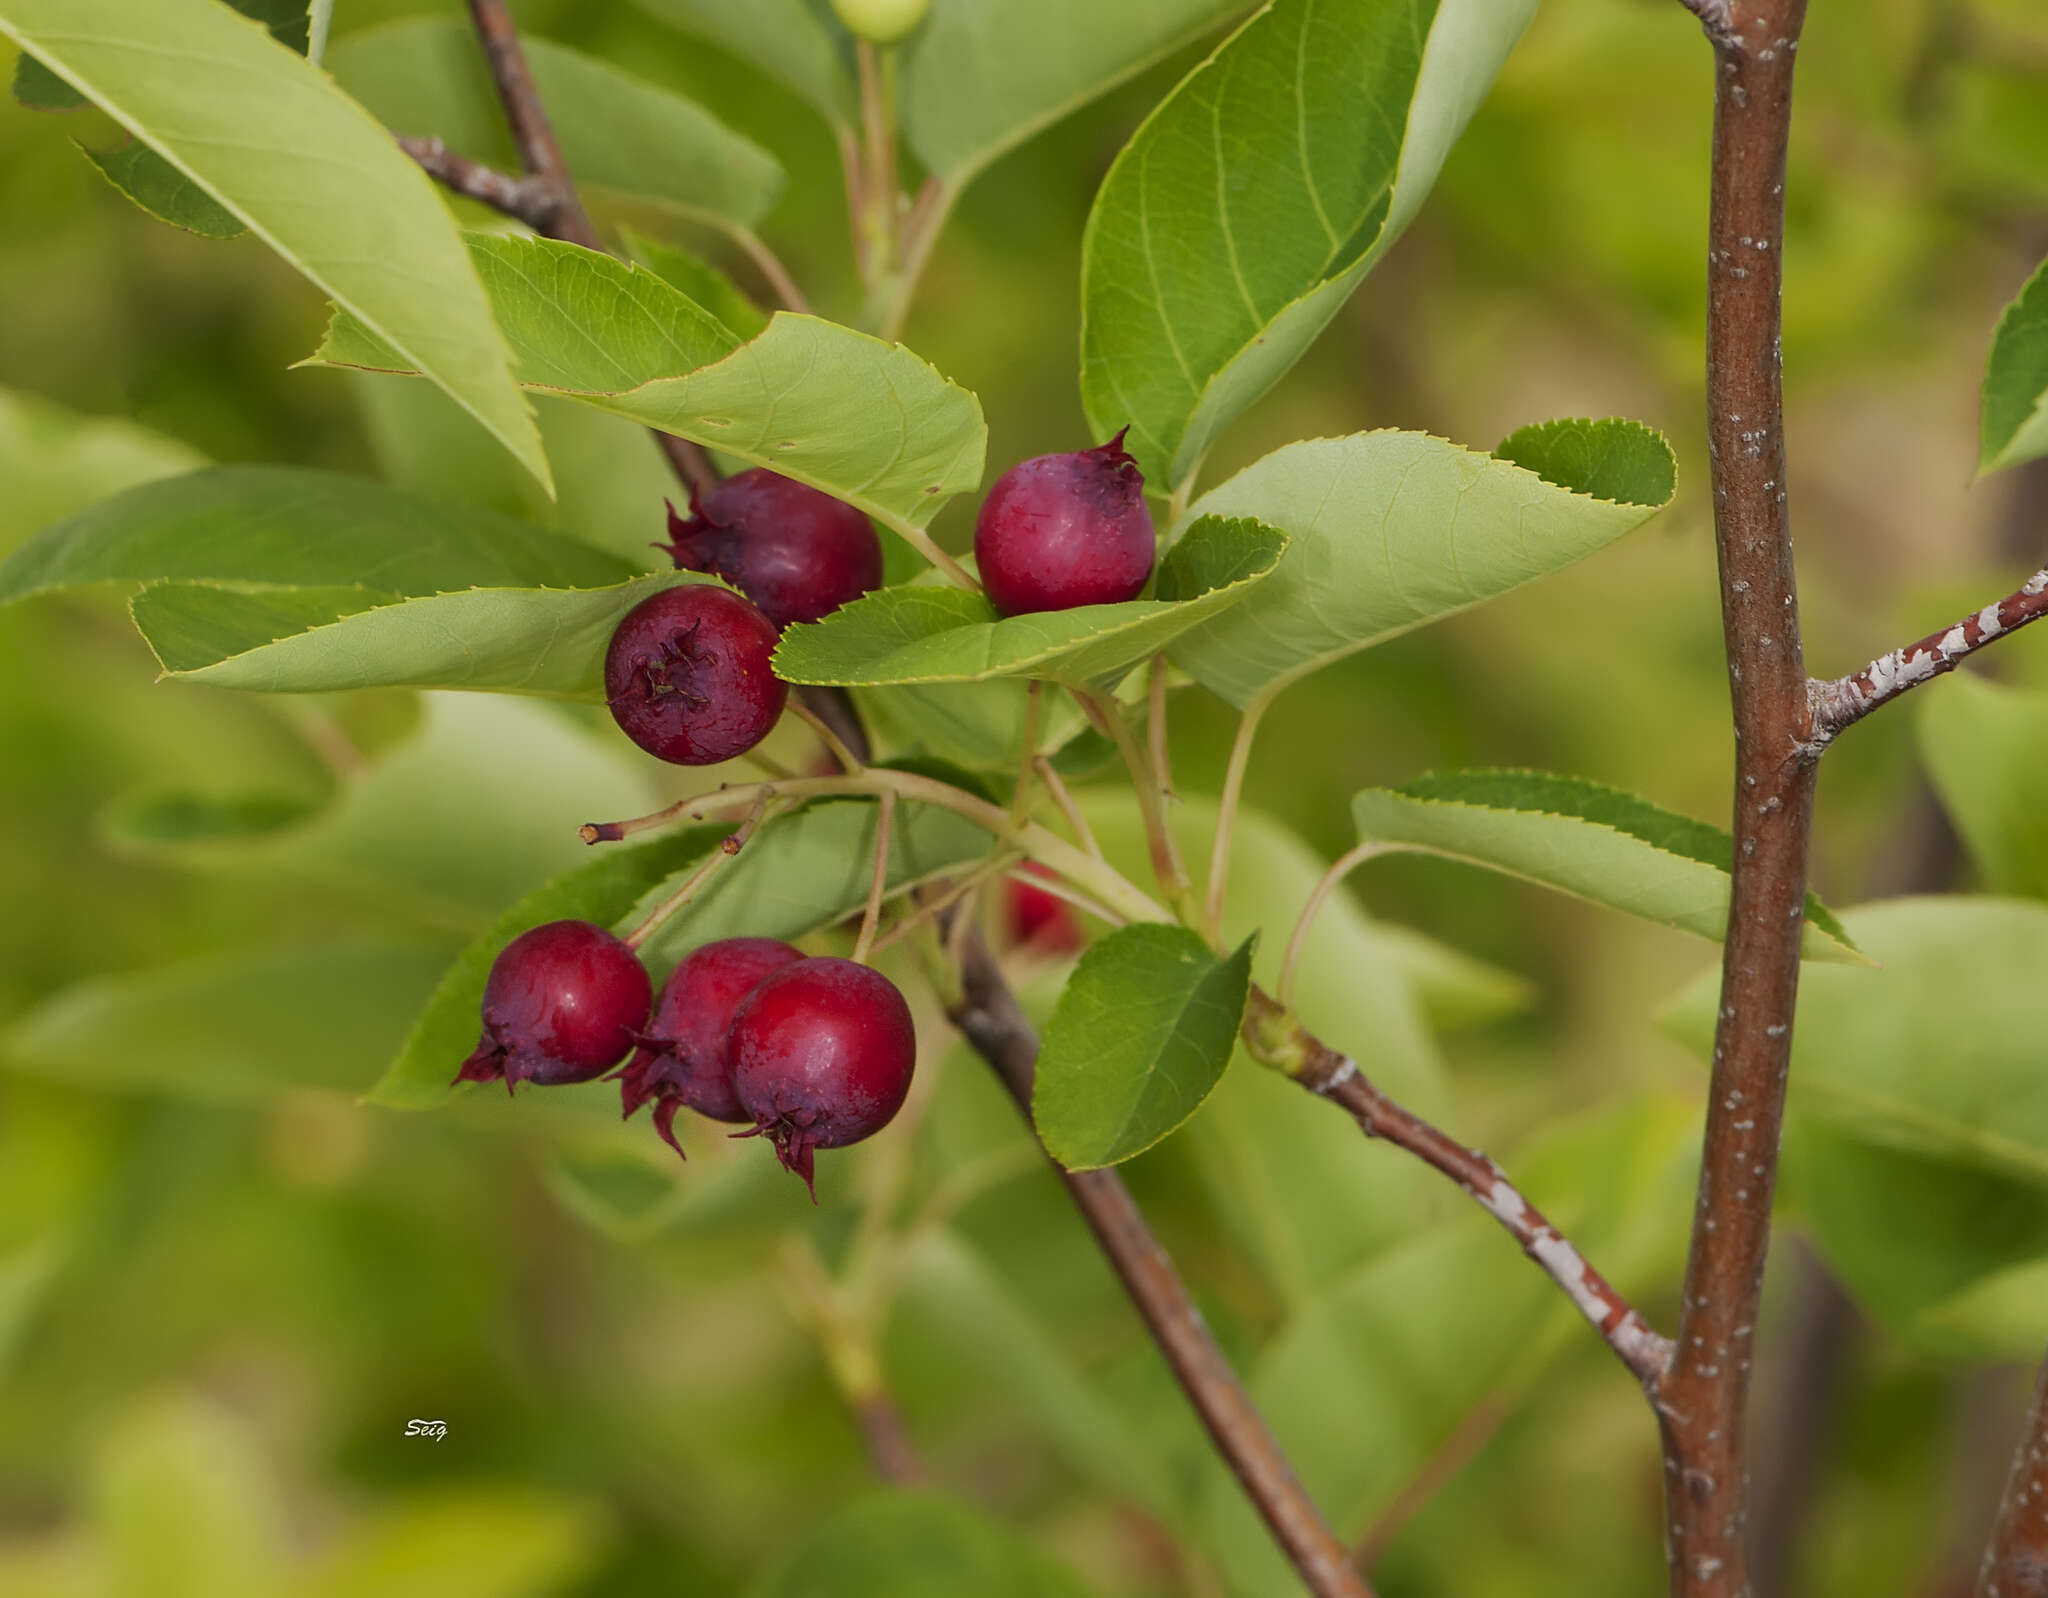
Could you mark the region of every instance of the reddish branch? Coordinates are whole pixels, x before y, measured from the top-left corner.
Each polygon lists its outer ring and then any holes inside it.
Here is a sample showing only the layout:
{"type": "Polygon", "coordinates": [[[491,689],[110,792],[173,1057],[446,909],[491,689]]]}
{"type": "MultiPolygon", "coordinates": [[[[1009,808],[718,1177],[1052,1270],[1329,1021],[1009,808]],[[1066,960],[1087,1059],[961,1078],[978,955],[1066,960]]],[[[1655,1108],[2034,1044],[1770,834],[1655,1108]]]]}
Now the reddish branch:
{"type": "Polygon", "coordinates": [[[1750,1590],[1744,1544],[1747,1499],[1745,1409],[1769,1233],[1799,968],[1816,760],[1802,655],[1787,504],[1779,344],[1784,194],[1793,73],[1805,0],[1739,0],[1715,40],[1716,92],[1710,216],[1707,399],[1720,588],[1736,742],[1735,859],[1701,1173],[1674,1360],[1653,1390],[1663,1433],[1671,1591],[1682,1598],[1743,1598],[1750,1590]]]}
{"type": "MultiPolygon", "coordinates": [[[[1371,1598],[1371,1589],[1298,1480],[1275,1439],[1210,1334],[1171,1261],[1158,1244],[1120,1178],[1111,1170],[1060,1173],[1071,1195],[1136,1305],[1213,1441],[1315,1598],[1371,1598]]],[[[969,1042],[994,1068],[1028,1120],[1039,1040],[979,935],[970,928],[962,952],[962,994],[948,1012],[969,1042]]]]}
{"type": "Polygon", "coordinates": [[[1672,1356],[1672,1343],[1657,1334],[1483,1152],[1462,1145],[1382,1094],[1347,1056],[1341,1055],[1301,1028],[1276,1001],[1254,987],[1243,1031],[1255,1056],[1278,1065],[1304,1087],[1346,1109],[1366,1134],[1407,1150],[1450,1179],[1491,1214],[1541,1269],[1553,1279],[1639,1381],[1652,1384],[1662,1376],[1672,1356]]]}
{"type": "Polygon", "coordinates": [[[1977,1598],[2048,1598],[2048,1363],[2044,1365],[2035,1387],[2026,1430],[2017,1448],[2007,1486],[1978,1578],[1977,1598]]]}
{"type": "Polygon", "coordinates": [[[2013,593],[1939,632],[1883,655],[1855,674],[1828,681],[1814,680],[1810,685],[1814,748],[1823,747],[1840,732],[1874,710],[1936,676],[1950,671],[1976,650],[2048,614],[2048,567],[2044,567],[2013,593]]]}

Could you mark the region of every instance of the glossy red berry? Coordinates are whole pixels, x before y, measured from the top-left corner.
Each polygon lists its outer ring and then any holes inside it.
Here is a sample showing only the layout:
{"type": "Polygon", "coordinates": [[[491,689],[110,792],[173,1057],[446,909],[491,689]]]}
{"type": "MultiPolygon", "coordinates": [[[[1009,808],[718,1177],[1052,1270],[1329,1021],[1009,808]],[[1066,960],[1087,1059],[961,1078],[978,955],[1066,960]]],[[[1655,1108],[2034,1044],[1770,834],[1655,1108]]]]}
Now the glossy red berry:
{"type": "Polygon", "coordinates": [[[1097,449],[1031,458],[1009,469],[982,502],[974,542],[980,578],[993,605],[1006,616],[1124,601],[1137,597],[1150,577],[1157,551],[1154,530],[1136,460],[1123,450],[1124,432],[1097,449]]]}
{"type": "Polygon", "coordinates": [[[605,662],[605,687],[613,718],[637,745],[662,759],[682,765],[708,765],[732,758],[755,746],[775,724],[786,702],[788,688],[772,671],[772,655],[779,636],[773,624],[745,598],[709,584],[688,584],[659,592],[629,611],[613,635],[605,662]]]}
{"type": "Polygon", "coordinates": [[[605,929],[581,920],[562,920],[535,927],[512,940],[498,955],[488,976],[482,1008],[483,1031],[477,1047],[458,1072],[456,1081],[505,1081],[509,1093],[520,1082],[559,1084],[589,1081],[619,1062],[648,1018],[652,984],[633,950],[605,929]]]}
{"type": "Polygon", "coordinates": [[[874,1134],[893,1118],[907,1094],[916,1060],[912,1013],[898,988],[878,971],[849,960],[826,957],[806,959],[771,974],[742,1002],[733,1019],[728,1042],[733,1088],[760,1133],[771,1137],[784,1166],[813,1185],[813,1150],[846,1146],[874,1134]]]}
{"type": "MultiPolygon", "coordinates": [[[[1014,942],[1034,944],[1047,952],[1066,953],[1078,949],[1083,941],[1080,923],[1071,906],[1059,897],[1021,877],[1010,877],[1005,884],[1005,899],[1009,928],[1014,942]]],[[[1042,868],[1030,863],[1025,868],[1030,875],[1046,875],[1042,868]]]]}
{"type": "Polygon", "coordinates": [[[759,467],[726,478],[708,495],[693,498],[687,520],[669,505],[669,551],[676,567],[715,574],[739,589],[779,628],[794,622],[814,622],[883,583],[883,557],[879,539],[868,518],[855,508],[816,489],[759,467]]]}
{"type": "Polygon", "coordinates": [[[678,1109],[685,1106],[715,1120],[737,1123],[751,1119],[733,1091],[726,1042],[736,1008],[772,972],[805,958],[800,950],[774,939],[731,938],[704,945],[685,957],[664,984],[645,1035],[629,1062],[616,1075],[622,1082],[623,1115],[629,1117],[651,1099],[657,1132],[681,1154],[671,1126],[678,1109]]]}

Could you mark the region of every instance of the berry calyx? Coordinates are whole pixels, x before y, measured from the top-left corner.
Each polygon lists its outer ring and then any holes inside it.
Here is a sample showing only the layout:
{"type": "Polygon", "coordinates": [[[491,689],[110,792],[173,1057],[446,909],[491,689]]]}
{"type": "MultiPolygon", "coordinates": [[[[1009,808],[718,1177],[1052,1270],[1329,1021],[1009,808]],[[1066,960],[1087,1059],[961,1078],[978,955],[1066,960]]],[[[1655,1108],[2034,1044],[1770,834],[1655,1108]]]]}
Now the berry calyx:
{"type": "Polygon", "coordinates": [[[855,508],[816,489],[759,467],[728,477],[706,496],[693,496],[688,519],[668,505],[670,544],[662,545],[678,568],[715,574],[740,590],[779,628],[794,622],[814,622],[882,584],[884,555],[870,520],[855,508]]]}
{"type": "Polygon", "coordinates": [[[980,578],[992,603],[1006,616],[1125,601],[1138,597],[1150,577],[1157,552],[1154,528],[1136,461],[1122,447],[1127,428],[1098,449],[1036,457],[1015,465],[999,479],[982,504],[976,525],[975,548],[980,578]]]}
{"type": "Polygon", "coordinates": [[[659,1135],[681,1154],[671,1126],[679,1108],[686,1106],[714,1120],[735,1123],[751,1119],[732,1088],[726,1042],[736,1008],[759,983],[775,971],[805,958],[801,951],[775,939],[742,937],[721,940],[698,948],[677,965],[660,992],[650,1023],[630,1061],[614,1075],[622,1082],[623,1117],[629,1118],[650,1099],[654,1104],[653,1118],[659,1135]]]}
{"type": "Polygon", "coordinates": [[[668,762],[702,766],[730,759],[753,747],[773,728],[784,707],[789,689],[772,671],[772,656],[778,637],[775,627],[748,599],[708,584],[692,584],[660,591],[630,611],[613,634],[604,664],[607,703],[620,728],[640,747],[668,762]]]}
{"type": "Polygon", "coordinates": [[[896,985],[871,968],[846,959],[819,956],[788,965],[765,979],[738,1007],[728,1036],[733,1088],[759,1134],[770,1137],[784,1166],[802,1177],[815,1196],[813,1152],[817,1149],[843,1147],[870,1136],[891,1121],[907,1094],[915,1063],[915,1035],[910,1009],[896,985]]]}
{"type": "Polygon", "coordinates": [[[923,21],[929,9],[930,0],[832,0],[833,8],[842,24],[858,37],[876,45],[892,44],[905,37],[923,21]]]}
{"type": "Polygon", "coordinates": [[[496,957],[487,980],[482,1008],[483,1036],[454,1079],[458,1082],[504,1080],[509,1094],[521,1081],[550,1085],[591,1081],[619,1061],[647,1019],[652,996],[650,979],[631,948],[609,932],[585,920],[562,920],[538,926],[513,939],[496,957]]]}

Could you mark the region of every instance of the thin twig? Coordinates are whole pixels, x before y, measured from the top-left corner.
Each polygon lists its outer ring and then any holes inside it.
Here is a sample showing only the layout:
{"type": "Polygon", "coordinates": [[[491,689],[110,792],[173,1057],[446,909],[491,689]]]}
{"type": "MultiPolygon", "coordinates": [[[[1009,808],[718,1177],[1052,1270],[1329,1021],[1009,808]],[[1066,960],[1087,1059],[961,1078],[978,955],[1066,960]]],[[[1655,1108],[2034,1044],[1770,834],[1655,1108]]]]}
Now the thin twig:
{"type": "Polygon", "coordinates": [[[2035,1386],[2026,1427],[2015,1451],[2012,1469],[1978,1579],[1977,1598],[2048,1598],[2048,1359],[2044,1362],[2035,1386]]]}
{"type": "Polygon", "coordinates": [[[878,938],[871,953],[877,954],[925,926],[992,879],[1004,875],[1024,857],[1020,854],[1003,850],[951,885],[940,896],[925,901],[911,914],[893,923],[887,932],[878,938]]]}
{"type": "Polygon", "coordinates": [[[849,747],[839,731],[801,694],[789,701],[789,708],[808,724],[825,744],[843,772],[854,774],[864,769],[863,763],[849,747]]]}
{"type": "Polygon", "coordinates": [[[723,220],[719,225],[742,249],[754,263],[769,287],[784,308],[799,314],[810,315],[812,309],[806,297],[779,257],[768,244],[748,228],[723,220]]]}
{"type": "Polygon", "coordinates": [[[1242,711],[1228,762],[1212,848],[1206,907],[1206,925],[1212,937],[1220,933],[1230,869],[1230,856],[1235,820],[1256,734],[1269,700],[1260,697],[1242,711]]]}
{"type": "Polygon", "coordinates": [[[440,138],[396,135],[396,143],[429,175],[451,191],[495,209],[539,231],[545,231],[541,220],[549,213],[546,184],[508,174],[450,151],[440,138]]]}
{"type": "Polygon", "coordinates": [[[1020,865],[1006,873],[1012,879],[1060,900],[1114,927],[1128,925],[1130,918],[1057,877],[1039,872],[1025,872],[1020,865]]]}
{"type": "Polygon", "coordinates": [[[857,963],[865,963],[873,946],[888,881],[888,870],[892,851],[896,798],[893,793],[883,793],[879,804],[876,828],[876,840],[870,886],[859,930],[851,957],[857,963]]]}
{"type": "Polygon", "coordinates": [[[1169,741],[1167,663],[1164,654],[1155,654],[1151,662],[1148,686],[1148,752],[1152,776],[1158,793],[1165,841],[1176,891],[1185,892],[1189,881],[1172,828],[1168,813],[1176,800],[1173,784],[1169,741]]]}
{"type": "Polygon", "coordinates": [[[1323,905],[1336,886],[1358,866],[1382,852],[1385,846],[1377,842],[1366,842],[1355,846],[1331,864],[1304,901],[1287,945],[1275,986],[1275,996],[1282,1007],[1291,1009],[1298,965],[1310,931],[1323,905]]]}
{"type": "MultiPolygon", "coordinates": [[[[1309,1591],[1318,1598],[1372,1598],[1370,1585],[1350,1564],[1348,1554],[1298,1480],[1267,1425],[1215,1343],[1171,1261],[1155,1240],[1124,1184],[1112,1169],[1059,1173],[1214,1442],[1309,1591]]],[[[957,1027],[997,1073],[1028,1119],[1039,1042],[979,933],[969,928],[962,942],[961,993],[949,1012],[957,1027]]]]}
{"type": "Polygon", "coordinates": [[[1017,778],[1010,807],[1013,820],[1021,823],[1030,813],[1030,787],[1037,757],[1044,685],[1040,679],[1033,678],[1029,683],[1017,778]]]}
{"type": "Polygon", "coordinates": [[[2048,566],[2032,575],[2017,591],[1944,629],[1878,658],[1858,672],[1838,679],[1809,682],[1813,719],[1812,748],[1822,748],[1847,727],[1920,684],[1949,671],[1979,649],[2048,614],[2048,566]]]}
{"type": "Polygon", "coordinates": [[[1102,851],[1074,797],[1048,756],[1040,754],[1033,761],[1041,782],[1074,832],[1076,840],[1085,851],[1096,859],[1103,859],[1102,851]]]}
{"type": "Polygon", "coordinates": [[[1724,43],[1733,37],[1734,28],[1730,0],[1679,0],[1680,4],[1697,16],[1709,37],[1718,43],[1724,43]]]}
{"type": "Polygon", "coordinates": [[[1111,696],[1086,689],[1074,689],[1074,697],[1094,727],[1115,744],[1133,784],[1147,840],[1152,868],[1161,890],[1170,901],[1179,902],[1187,896],[1188,882],[1164,812],[1161,784],[1138,745],[1127,718],[1111,696]]]}
{"type": "Polygon", "coordinates": [[[1667,1367],[1672,1349],[1509,1180],[1498,1164],[1479,1150],[1467,1148],[1385,1096],[1363,1075],[1355,1061],[1316,1039],[1270,996],[1253,986],[1243,1027],[1244,1038],[1256,1058],[1279,1067],[1306,1089],[1347,1109],[1365,1134],[1399,1146],[1449,1178],[1491,1214],[1561,1289],[1639,1382],[1654,1383],[1667,1367]]]}
{"type": "Polygon", "coordinates": [[[637,950],[674,915],[687,906],[710,878],[729,860],[738,854],[761,824],[775,795],[775,788],[763,785],[746,818],[738,829],[720,842],[719,846],[671,895],[652,911],[623,940],[628,948],[637,950]]]}
{"type": "Polygon", "coordinates": [[[1677,1337],[1678,1356],[1654,1386],[1666,1471],[1667,1552],[1674,1598],[1745,1598],[1751,1590],[1746,1551],[1746,1403],[1767,1251],[1798,981],[1816,771],[1787,504],[1780,340],[1785,181],[1795,59],[1806,0],[1741,0],[1717,41],[1709,241],[1707,364],[1708,430],[1722,606],[1736,745],[1733,876],[1700,1178],[1677,1337]]]}

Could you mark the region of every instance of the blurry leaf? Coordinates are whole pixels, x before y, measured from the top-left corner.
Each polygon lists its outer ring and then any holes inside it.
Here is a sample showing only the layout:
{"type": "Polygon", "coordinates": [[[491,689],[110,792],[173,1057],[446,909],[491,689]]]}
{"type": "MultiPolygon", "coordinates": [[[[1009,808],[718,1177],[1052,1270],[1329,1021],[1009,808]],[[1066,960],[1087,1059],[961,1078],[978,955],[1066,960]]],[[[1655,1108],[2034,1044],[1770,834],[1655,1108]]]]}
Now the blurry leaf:
{"type": "MultiPolygon", "coordinates": [[[[2039,1185],[1954,1160],[1888,1148],[1839,1133],[1808,1114],[1793,1116],[1786,1129],[1782,1175],[1790,1207],[1806,1221],[1823,1256],[1866,1312],[1918,1350],[1941,1357],[1983,1357],[1988,1351],[1955,1321],[1944,1322],[1939,1310],[2013,1265],[2048,1253],[2048,1196],[2039,1185]]],[[[2035,1322],[2029,1357],[2038,1357],[2048,1321],[2035,1322]]]]}
{"type": "MultiPolygon", "coordinates": [[[[1291,541],[1277,571],[1241,605],[1181,638],[1170,652],[1175,663],[1235,705],[1247,706],[1335,659],[1489,600],[1592,554],[1644,522],[1663,502],[1614,502],[1424,434],[1381,431],[1286,445],[1200,498],[1190,515],[1252,516],[1283,531],[1291,541]]],[[[1588,425],[1587,444],[1567,451],[1558,439],[1539,455],[1546,471],[1560,473],[1573,461],[1603,471],[1610,460],[1632,463],[1620,476],[1639,489],[1670,491],[1670,476],[1655,474],[1650,457],[1670,454],[1660,438],[1632,422],[1610,421],[1588,425]],[[1605,438],[1605,454],[1588,446],[1605,438]]]]}
{"type": "MultiPolygon", "coordinates": [[[[735,348],[733,332],[651,272],[557,241],[475,234],[469,240],[524,385],[562,394],[780,472],[850,502],[886,524],[923,528],[950,497],[979,485],[987,432],[977,400],[906,349],[818,318],[778,311],[762,335],[735,348]]],[[[347,314],[339,314],[312,363],[401,372],[411,369],[388,345],[347,314]]]]}
{"type": "Polygon", "coordinates": [[[1934,1334],[1954,1339],[1976,1358],[2014,1362],[2038,1360],[2048,1328],[2048,1258],[2040,1258],[1983,1277],[1967,1289],[1921,1313],[1920,1323],[1934,1334]]]}
{"type": "Polygon", "coordinates": [[[233,1594],[266,1594],[278,1591],[284,1576],[285,1517],[276,1493],[274,1471],[245,1427],[224,1411],[194,1396],[175,1394],[145,1404],[127,1415],[106,1446],[98,1486],[96,1515],[108,1566],[106,1591],[114,1598],[219,1598],[233,1594]]]}
{"type": "Polygon", "coordinates": [[[544,483],[549,472],[529,410],[513,383],[503,342],[448,212],[425,174],[325,74],[228,9],[205,0],[0,0],[0,31],[37,56],[182,171],[293,265],[470,410],[544,483]]]}
{"type": "Polygon", "coordinates": [[[63,1240],[53,1234],[46,1234],[0,1252],[0,1372],[5,1372],[16,1348],[70,1252],[63,1240]]]}
{"type": "Polygon", "coordinates": [[[1150,1147],[1193,1115],[1220,1079],[1234,1049],[1250,980],[1251,940],[1224,961],[1215,959],[1197,934],[1176,926],[1132,925],[1113,932],[1087,949],[1065,987],[1043,1039],[1033,1098],[1033,1118],[1049,1152],[1071,1171],[1116,1164],[1150,1147]]]}
{"type": "Polygon", "coordinates": [[[424,595],[479,585],[572,587],[617,582],[633,572],[620,558],[551,532],[489,512],[422,499],[345,474],[301,468],[235,465],[140,484],[47,528],[0,566],[0,605],[45,590],[108,582],[182,581],[332,590],[359,584],[368,604],[381,595],[424,595]]]}
{"type": "Polygon", "coordinates": [[[892,1306],[891,1336],[914,1341],[921,1361],[951,1357],[970,1367],[974,1381],[1005,1393],[1097,1489],[1134,1502],[1169,1522],[1176,1517],[1176,1488],[1163,1459],[1143,1446],[1125,1426],[1103,1392],[1077,1370],[1032,1305],[1019,1299],[978,1251],[952,1232],[937,1230],[919,1237],[907,1256],[902,1284],[892,1306]]]}
{"type": "Polygon", "coordinates": [[[0,1064],[77,1086],[109,1091],[147,1091],[221,1103],[260,1098],[292,1086],[359,1090],[400,1041],[405,1020],[429,994],[447,956],[438,949],[365,942],[286,951],[232,955],[80,983],[37,1005],[0,1035],[0,1064]]]}
{"type": "Polygon", "coordinates": [[[778,674],[793,682],[845,684],[960,682],[1014,675],[1099,683],[1112,679],[1163,648],[1171,639],[1240,600],[1251,584],[1273,571],[1285,547],[1285,537],[1248,519],[1203,518],[1164,557],[1155,590],[1158,597],[1001,618],[984,595],[930,584],[882,589],[846,605],[819,623],[786,628],[775,658],[778,674]]]}
{"type": "MultiPolygon", "coordinates": [[[[501,1598],[555,1598],[595,1572],[610,1539],[601,1511],[561,1492],[509,1486],[484,1488],[414,1490],[400,1503],[376,1513],[294,1590],[294,1598],[501,1598]]],[[[447,1446],[445,1440],[420,1444],[427,1448],[447,1446]]]]}
{"type": "Polygon", "coordinates": [[[613,1136],[581,1146],[557,1147],[549,1152],[546,1174],[547,1187],[560,1204],[599,1234],[617,1243],[634,1244],[647,1240],[674,1216],[691,1193],[676,1179],[682,1168],[669,1148],[636,1135],[613,1136]]]}
{"type": "Polygon", "coordinates": [[[1184,81],[1133,136],[1103,181],[1088,222],[1083,267],[1083,396],[1097,437],[1130,424],[1129,448],[1162,493],[1190,479],[1215,438],[1299,358],[1416,213],[1450,148],[1535,9],[1535,0],[1396,0],[1334,8],[1303,0],[1280,0],[1257,13],[1184,81]]]}
{"type": "MultiPolygon", "coordinates": [[[[606,62],[528,33],[521,43],[566,160],[580,186],[650,197],[750,226],[771,208],[782,186],[783,172],[774,156],[718,121],[695,102],[606,62]]],[[[439,137],[455,152],[501,169],[517,170],[517,162],[484,57],[468,22],[452,16],[412,18],[349,34],[335,43],[325,63],[339,84],[395,133],[439,137]]]]}
{"type": "Polygon", "coordinates": [[[874,1493],[834,1513],[812,1529],[788,1556],[746,1590],[746,1598],[980,1598],[1086,1598],[1088,1588],[1022,1537],[962,1504],[927,1493],[874,1493]]]}
{"type": "Polygon", "coordinates": [[[1539,991],[1530,979],[1494,966],[1408,927],[1381,923],[1374,933],[1383,951],[1403,972],[1432,1030],[1441,1033],[1479,1028],[1535,1008],[1539,991]]]}
{"type": "Polygon", "coordinates": [[[957,189],[1004,153],[1245,7],[1247,0],[1169,0],[1157,6],[1106,5],[1070,0],[936,0],[927,19],[903,45],[899,80],[900,118],[911,148],[928,170],[957,189]]]}
{"type": "MultiPolygon", "coordinates": [[[[1396,789],[1364,789],[1351,802],[1360,838],[1480,865],[1718,942],[1725,930],[1733,857],[1732,839],[1716,827],[1666,810],[1637,796],[1574,777],[1527,771],[1476,770],[1426,775],[1396,789]]],[[[1834,916],[1809,893],[1802,955],[1809,960],[1857,961],[1862,958],[1834,916]]]]}
{"type": "Polygon", "coordinates": [[[28,109],[46,111],[64,111],[79,108],[89,103],[82,94],[31,55],[24,53],[17,58],[11,90],[17,102],[28,109]]]}
{"type": "Polygon", "coordinates": [[[632,607],[663,588],[705,579],[689,573],[673,573],[602,588],[479,588],[381,604],[383,597],[360,590],[300,590],[245,593],[204,584],[162,582],[139,593],[130,613],[168,674],[218,686],[265,692],[322,692],[365,687],[441,687],[601,701],[604,652],[620,620],[632,607]]]}
{"type": "Polygon", "coordinates": [[[180,789],[156,789],[132,793],[115,802],[100,817],[100,833],[112,849],[134,858],[195,862],[217,853],[232,859],[253,842],[266,841],[307,821],[321,809],[324,801],[300,794],[251,792],[212,794],[180,789]]]}
{"type": "Polygon", "coordinates": [[[81,153],[114,186],[138,206],[163,221],[210,239],[222,240],[237,237],[247,230],[244,224],[171,163],[146,144],[134,143],[106,154],[81,146],[81,153]]]}
{"type": "Polygon", "coordinates": [[[727,0],[638,0],[643,10],[711,40],[786,85],[840,127],[852,128],[859,114],[854,83],[851,40],[830,14],[828,0],[749,0],[742,6],[727,0]]]}
{"type": "Polygon", "coordinates": [[[2048,899],[2048,728],[2048,693],[2017,691],[1963,671],[1954,675],[1939,691],[1922,696],[1916,720],[1923,767],[1990,890],[2048,899]]]}
{"type": "MultiPolygon", "coordinates": [[[[640,845],[605,845],[584,865],[531,892],[467,947],[448,971],[398,1054],[370,1094],[371,1102],[402,1108],[435,1108],[450,1098],[453,1073],[475,1043],[484,984],[496,955],[516,934],[547,921],[574,917],[621,928],[669,895],[732,828],[726,824],[674,833],[640,845]]],[[[725,937],[743,935],[792,939],[834,922],[865,903],[872,870],[876,805],[865,800],[820,803],[770,823],[638,952],[659,981],[691,948],[725,937]]],[[[899,887],[988,852],[986,835],[952,813],[909,804],[899,806],[892,838],[891,885],[899,887]]]]}
{"type": "Polygon", "coordinates": [[[188,472],[205,465],[205,458],[190,446],[120,419],[81,416],[34,395],[0,389],[0,478],[8,487],[0,502],[0,550],[88,504],[152,479],[188,472]]]}
{"type": "Polygon", "coordinates": [[[2048,262],[2044,262],[2006,309],[1995,332],[1982,397],[1980,472],[1999,470],[2048,453],[2048,262]]]}
{"type": "MultiPolygon", "coordinates": [[[[1839,1132],[1914,1153],[1967,1162],[2037,1184],[2048,1184],[2048,1074],[2041,1070],[2040,1040],[2048,1030],[2048,904],[1991,898],[1923,897],[1860,906],[1844,915],[1849,934],[1883,969],[1810,964],[1802,970],[1791,1066],[1791,1104],[1839,1132]]],[[[1664,1030],[1705,1057],[1712,1049],[1718,973],[1708,973],[1685,989],[1658,1018],[1664,1030]]]]}
{"type": "Polygon", "coordinates": [[[629,253],[636,262],[656,274],[713,315],[741,339],[751,340],[767,329],[769,317],[724,272],[685,249],[647,237],[629,228],[623,230],[629,253]]]}

